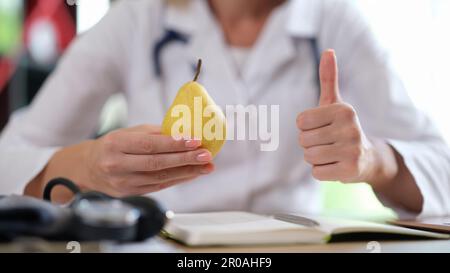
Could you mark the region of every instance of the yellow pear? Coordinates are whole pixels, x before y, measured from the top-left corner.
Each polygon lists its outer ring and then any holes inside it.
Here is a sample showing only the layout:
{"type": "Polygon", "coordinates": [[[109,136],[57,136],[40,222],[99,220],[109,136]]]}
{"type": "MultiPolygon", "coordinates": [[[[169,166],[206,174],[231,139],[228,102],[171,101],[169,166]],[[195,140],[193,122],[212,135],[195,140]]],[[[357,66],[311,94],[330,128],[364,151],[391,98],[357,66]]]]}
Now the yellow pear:
{"type": "Polygon", "coordinates": [[[162,134],[171,136],[177,139],[184,138],[196,139],[202,141],[202,147],[210,151],[214,158],[221,149],[225,142],[226,136],[226,119],[221,109],[217,106],[204,87],[197,82],[200,73],[202,62],[199,60],[196,74],[193,80],[183,85],[179,90],[171,106],[165,116],[162,126],[162,134]]]}

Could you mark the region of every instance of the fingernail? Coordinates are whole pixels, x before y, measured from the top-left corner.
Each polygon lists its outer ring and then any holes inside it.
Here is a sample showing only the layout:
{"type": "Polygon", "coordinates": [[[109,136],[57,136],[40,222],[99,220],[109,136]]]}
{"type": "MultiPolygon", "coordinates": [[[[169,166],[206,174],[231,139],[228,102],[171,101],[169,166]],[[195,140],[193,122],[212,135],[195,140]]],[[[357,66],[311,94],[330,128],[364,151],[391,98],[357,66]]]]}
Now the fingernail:
{"type": "Polygon", "coordinates": [[[201,142],[197,140],[189,140],[185,142],[185,147],[190,148],[196,148],[200,146],[201,144],[201,142]]]}
{"type": "Polygon", "coordinates": [[[202,153],[197,156],[197,161],[202,162],[207,162],[212,160],[212,157],[210,153],[206,152],[202,153]]]}
{"type": "Polygon", "coordinates": [[[208,167],[203,167],[200,171],[201,174],[210,174],[213,170],[211,167],[207,166],[208,167]]]}

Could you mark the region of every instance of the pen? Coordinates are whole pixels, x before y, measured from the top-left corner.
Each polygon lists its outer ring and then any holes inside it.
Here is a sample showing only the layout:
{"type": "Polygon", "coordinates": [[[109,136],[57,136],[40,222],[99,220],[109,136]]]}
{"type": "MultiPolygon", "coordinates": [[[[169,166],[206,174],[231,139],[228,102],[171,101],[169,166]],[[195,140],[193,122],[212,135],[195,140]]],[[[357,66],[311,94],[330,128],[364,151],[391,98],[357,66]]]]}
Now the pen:
{"type": "Polygon", "coordinates": [[[290,214],[275,214],[273,217],[278,220],[295,224],[302,225],[308,227],[315,227],[320,225],[317,221],[304,217],[296,215],[290,214]]]}

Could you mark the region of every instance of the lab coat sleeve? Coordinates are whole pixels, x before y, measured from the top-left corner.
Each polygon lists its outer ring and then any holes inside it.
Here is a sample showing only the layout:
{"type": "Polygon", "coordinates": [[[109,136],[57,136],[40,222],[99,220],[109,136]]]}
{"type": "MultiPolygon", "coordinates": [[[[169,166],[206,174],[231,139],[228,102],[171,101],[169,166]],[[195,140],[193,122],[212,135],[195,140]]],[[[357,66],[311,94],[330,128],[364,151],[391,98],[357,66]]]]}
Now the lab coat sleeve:
{"type": "MultiPolygon", "coordinates": [[[[400,217],[449,215],[450,211],[450,150],[428,117],[413,105],[386,52],[378,41],[358,9],[351,2],[339,1],[325,1],[322,16],[322,25],[319,44],[323,48],[335,48],[338,57],[340,76],[340,87],[343,98],[355,108],[365,133],[370,137],[384,139],[401,155],[422,194],[424,202],[421,215],[414,215],[395,205],[378,193],[380,201],[395,210],[400,217]]],[[[413,58],[410,65],[414,65],[413,58]]]]}
{"type": "Polygon", "coordinates": [[[0,195],[15,194],[22,194],[26,184],[42,171],[53,154],[61,147],[77,143],[95,135],[99,115],[103,105],[110,95],[123,90],[123,71],[127,65],[127,44],[132,39],[131,35],[133,28],[132,11],[126,1],[117,3],[112,9],[93,29],[82,35],[73,43],[59,63],[55,71],[46,82],[30,106],[14,115],[0,137],[0,195]]]}

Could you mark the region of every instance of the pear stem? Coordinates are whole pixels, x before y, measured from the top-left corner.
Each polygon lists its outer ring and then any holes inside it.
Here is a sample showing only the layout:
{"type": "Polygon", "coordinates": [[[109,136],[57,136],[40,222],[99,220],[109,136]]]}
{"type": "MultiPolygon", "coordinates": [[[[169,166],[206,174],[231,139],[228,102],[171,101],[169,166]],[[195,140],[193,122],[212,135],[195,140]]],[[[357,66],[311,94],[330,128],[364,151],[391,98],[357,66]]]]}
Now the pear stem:
{"type": "Polygon", "coordinates": [[[202,62],[201,58],[200,60],[199,58],[198,62],[195,76],[193,81],[196,82],[198,79],[201,72],[202,62]]]}

